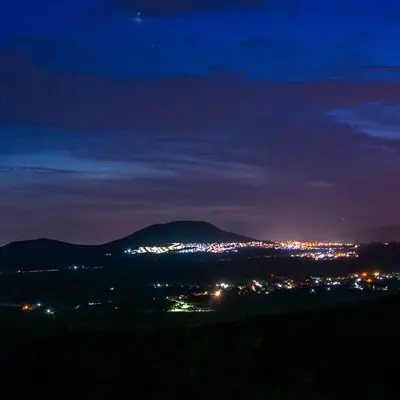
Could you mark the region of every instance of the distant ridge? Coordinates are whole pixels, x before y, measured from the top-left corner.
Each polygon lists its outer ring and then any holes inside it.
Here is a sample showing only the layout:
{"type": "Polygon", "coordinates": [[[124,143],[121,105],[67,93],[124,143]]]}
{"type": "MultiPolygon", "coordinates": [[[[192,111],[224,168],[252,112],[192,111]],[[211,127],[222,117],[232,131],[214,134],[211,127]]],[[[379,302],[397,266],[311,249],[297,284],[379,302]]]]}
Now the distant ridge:
{"type": "Polygon", "coordinates": [[[33,266],[37,267],[44,266],[55,266],[59,264],[65,264],[77,262],[77,260],[84,262],[88,261],[95,255],[100,253],[95,246],[78,245],[67,243],[61,241],[44,238],[13,242],[0,248],[0,268],[17,266],[22,267],[26,266],[29,267],[33,266]]]}
{"type": "Polygon", "coordinates": [[[255,239],[222,230],[207,222],[201,221],[175,221],[170,223],[152,225],[138,231],[133,234],[121,239],[102,245],[106,248],[112,249],[117,248],[125,248],[130,246],[159,245],[167,244],[176,242],[183,243],[190,243],[196,242],[201,243],[234,242],[243,242],[254,241],[255,239]]]}
{"type": "Polygon", "coordinates": [[[151,246],[167,244],[176,242],[185,243],[196,242],[200,243],[225,242],[243,242],[254,241],[254,239],[234,233],[224,231],[207,222],[201,221],[175,221],[170,223],[151,225],[130,235],[117,240],[100,245],[78,245],[45,238],[14,242],[0,248],[0,267],[20,265],[24,266],[41,265],[45,266],[63,264],[91,262],[102,259],[105,253],[121,254],[125,249],[143,246],[151,246]]]}

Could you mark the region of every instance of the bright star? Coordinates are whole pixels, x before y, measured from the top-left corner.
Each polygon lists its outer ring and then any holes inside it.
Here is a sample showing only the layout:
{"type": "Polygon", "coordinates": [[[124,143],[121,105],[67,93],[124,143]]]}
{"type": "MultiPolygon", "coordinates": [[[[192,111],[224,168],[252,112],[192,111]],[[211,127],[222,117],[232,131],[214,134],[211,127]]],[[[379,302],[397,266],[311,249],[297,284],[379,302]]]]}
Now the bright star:
{"type": "Polygon", "coordinates": [[[139,12],[138,11],[136,15],[133,19],[135,23],[139,23],[143,22],[143,19],[141,17],[141,13],[139,12]]]}

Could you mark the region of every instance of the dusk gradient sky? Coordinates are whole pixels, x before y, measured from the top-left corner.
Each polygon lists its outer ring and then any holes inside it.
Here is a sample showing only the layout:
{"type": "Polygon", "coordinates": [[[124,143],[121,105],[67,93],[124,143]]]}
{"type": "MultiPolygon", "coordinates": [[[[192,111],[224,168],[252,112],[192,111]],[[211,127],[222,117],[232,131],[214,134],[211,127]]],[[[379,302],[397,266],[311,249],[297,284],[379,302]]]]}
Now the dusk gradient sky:
{"type": "Polygon", "coordinates": [[[396,0],[22,0],[13,0],[2,5],[0,28],[0,244],[43,236],[78,243],[99,243],[121,237],[150,224],[179,219],[206,220],[222,228],[264,239],[339,239],[343,231],[400,222],[400,2],[396,0]]]}

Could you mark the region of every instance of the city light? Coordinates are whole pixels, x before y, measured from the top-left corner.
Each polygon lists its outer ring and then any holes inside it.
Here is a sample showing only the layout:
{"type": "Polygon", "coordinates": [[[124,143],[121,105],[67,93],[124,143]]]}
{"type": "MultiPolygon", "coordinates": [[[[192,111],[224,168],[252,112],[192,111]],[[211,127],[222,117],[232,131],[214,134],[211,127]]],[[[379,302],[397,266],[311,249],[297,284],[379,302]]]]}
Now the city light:
{"type": "Polygon", "coordinates": [[[325,260],[345,258],[353,258],[357,257],[357,245],[349,243],[333,242],[311,242],[289,241],[279,242],[275,243],[258,241],[250,242],[233,242],[211,243],[174,243],[161,246],[146,246],[133,249],[129,248],[123,252],[128,255],[151,254],[157,254],[159,255],[171,253],[179,254],[202,253],[210,253],[214,254],[229,253],[235,253],[242,249],[270,249],[281,250],[289,252],[292,257],[308,258],[314,260],[325,260]]]}
{"type": "Polygon", "coordinates": [[[34,305],[28,304],[24,304],[22,307],[22,311],[28,312],[26,311],[32,311],[37,307],[34,305]]]}

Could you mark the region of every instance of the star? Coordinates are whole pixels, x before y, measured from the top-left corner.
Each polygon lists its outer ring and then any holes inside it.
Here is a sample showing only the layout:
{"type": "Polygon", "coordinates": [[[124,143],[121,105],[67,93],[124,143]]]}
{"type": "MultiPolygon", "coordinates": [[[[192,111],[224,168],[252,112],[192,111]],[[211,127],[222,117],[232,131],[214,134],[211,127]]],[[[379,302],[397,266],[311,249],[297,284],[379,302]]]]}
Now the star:
{"type": "Polygon", "coordinates": [[[138,13],[134,16],[136,17],[133,17],[133,21],[136,23],[142,23],[143,21],[143,17],[142,19],[141,14],[140,12],[136,12],[138,13]]]}

